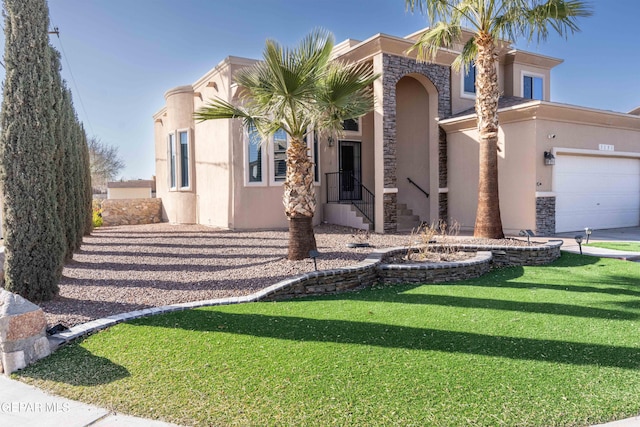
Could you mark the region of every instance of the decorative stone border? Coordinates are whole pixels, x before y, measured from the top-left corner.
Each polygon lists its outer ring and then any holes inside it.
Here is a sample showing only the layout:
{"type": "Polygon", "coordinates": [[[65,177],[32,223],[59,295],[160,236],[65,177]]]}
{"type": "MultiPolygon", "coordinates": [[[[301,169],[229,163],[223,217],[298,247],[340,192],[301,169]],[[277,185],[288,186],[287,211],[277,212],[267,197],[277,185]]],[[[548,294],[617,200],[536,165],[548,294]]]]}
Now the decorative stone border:
{"type": "MultiPolygon", "coordinates": [[[[417,283],[438,283],[463,280],[479,277],[488,272],[491,267],[492,253],[489,251],[478,251],[474,257],[466,260],[450,262],[427,263],[429,262],[396,264],[380,264],[377,268],[378,277],[380,281],[386,284],[417,283]]],[[[396,255],[387,253],[386,257],[396,255]]]]}
{"type": "Polygon", "coordinates": [[[542,245],[526,247],[504,246],[460,245],[458,249],[477,252],[476,257],[465,261],[445,263],[387,264],[383,261],[389,257],[408,250],[401,247],[373,251],[361,262],[352,266],[336,269],[311,272],[282,281],[250,295],[184,303],[146,309],[111,316],[75,326],[66,331],[50,336],[49,339],[52,351],[61,345],[125,321],[148,316],[202,307],[287,299],[298,297],[336,293],[371,286],[380,281],[388,283],[408,283],[415,276],[414,282],[432,282],[426,277],[433,277],[433,282],[443,282],[446,276],[454,280],[461,280],[480,276],[479,271],[487,272],[492,267],[527,265],[540,265],[549,263],[559,257],[562,240],[555,240],[542,245]]]}

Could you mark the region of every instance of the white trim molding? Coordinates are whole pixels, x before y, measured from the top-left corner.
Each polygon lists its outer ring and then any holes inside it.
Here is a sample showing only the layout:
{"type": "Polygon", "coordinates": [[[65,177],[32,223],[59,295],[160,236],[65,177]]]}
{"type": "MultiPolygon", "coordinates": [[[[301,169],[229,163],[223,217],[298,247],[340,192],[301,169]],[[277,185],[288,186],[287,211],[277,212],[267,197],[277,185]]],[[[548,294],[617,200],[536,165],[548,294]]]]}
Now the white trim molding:
{"type": "Polygon", "coordinates": [[[556,197],[556,193],[551,191],[545,191],[541,192],[536,192],[535,195],[536,198],[547,197],[556,197]]]}
{"type": "Polygon", "coordinates": [[[554,156],[558,154],[571,155],[578,155],[600,157],[609,157],[632,158],[640,158],[640,152],[626,152],[606,151],[591,149],[564,148],[562,147],[553,147],[552,152],[554,156]]]}

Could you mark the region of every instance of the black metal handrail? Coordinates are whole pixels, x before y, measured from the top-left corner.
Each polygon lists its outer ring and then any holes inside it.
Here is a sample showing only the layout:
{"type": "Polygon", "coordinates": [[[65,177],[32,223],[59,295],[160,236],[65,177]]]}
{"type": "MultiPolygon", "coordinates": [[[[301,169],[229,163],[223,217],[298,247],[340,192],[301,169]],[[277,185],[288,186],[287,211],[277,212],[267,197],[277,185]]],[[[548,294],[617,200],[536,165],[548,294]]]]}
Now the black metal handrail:
{"type": "Polygon", "coordinates": [[[352,205],[369,221],[374,225],[375,199],[374,194],[362,184],[352,171],[334,172],[325,174],[326,178],[327,203],[348,203],[352,205]]]}
{"type": "Polygon", "coordinates": [[[423,193],[424,193],[427,198],[429,197],[429,193],[428,193],[423,189],[416,183],[411,179],[412,178],[407,177],[407,180],[417,188],[423,193]]]}

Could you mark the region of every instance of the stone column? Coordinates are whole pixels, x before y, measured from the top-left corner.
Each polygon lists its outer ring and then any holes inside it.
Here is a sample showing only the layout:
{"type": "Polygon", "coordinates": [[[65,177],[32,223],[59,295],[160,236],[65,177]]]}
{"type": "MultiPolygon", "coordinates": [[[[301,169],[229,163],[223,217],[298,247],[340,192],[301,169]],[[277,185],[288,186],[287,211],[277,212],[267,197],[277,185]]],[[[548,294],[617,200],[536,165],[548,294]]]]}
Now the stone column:
{"type": "Polygon", "coordinates": [[[550,236],[555,234],[556,230],[556,200],[555,193],[545,192],[538,192],[536,195],[536,235],[543,236],[550,236]]]}

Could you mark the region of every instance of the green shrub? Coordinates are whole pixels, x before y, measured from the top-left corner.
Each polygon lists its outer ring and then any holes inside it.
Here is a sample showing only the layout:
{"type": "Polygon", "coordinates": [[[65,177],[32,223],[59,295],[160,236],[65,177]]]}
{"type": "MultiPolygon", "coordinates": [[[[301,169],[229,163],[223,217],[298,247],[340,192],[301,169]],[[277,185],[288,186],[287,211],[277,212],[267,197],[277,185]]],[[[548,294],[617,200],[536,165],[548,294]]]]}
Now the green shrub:
{"type": "Polygon", "coordinates": [[[100,227],[103,225],[102,210],[101,208],[94,208],[93,210],[92,223],[94,228],[100,227]]]}

